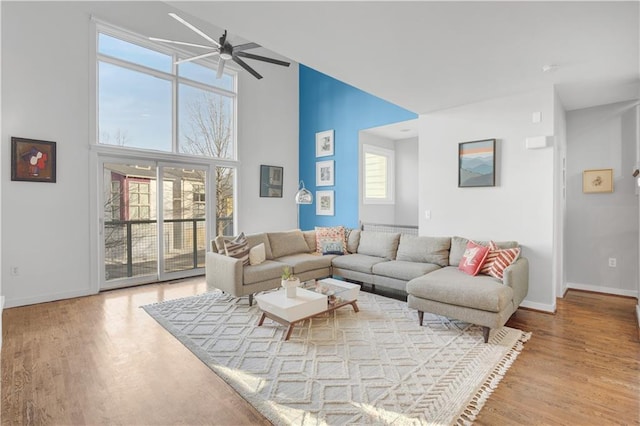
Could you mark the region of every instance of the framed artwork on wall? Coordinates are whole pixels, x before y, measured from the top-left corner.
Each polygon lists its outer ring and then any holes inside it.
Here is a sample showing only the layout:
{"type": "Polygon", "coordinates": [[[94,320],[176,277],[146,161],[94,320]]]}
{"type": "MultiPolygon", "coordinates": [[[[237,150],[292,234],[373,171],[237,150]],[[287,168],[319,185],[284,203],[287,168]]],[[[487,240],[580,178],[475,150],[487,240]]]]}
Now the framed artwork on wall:
{"type": "Polygon", "coordinates": [[[264,165],[260,165],[260,197],[278,198],[282,198],[283,194],[283,167],[264,165]]]}
{"type": "Polygon", "coordinates": [[[613,169],[596,169],[592,170],[583,170],[583,193],[610,193],[614,191],[613,182],[613,169]]]}
{"type": "Polygon", "coordinates": [[[316,162],[316,186],[334,186],[334,160],[329,160],[327,161],[316,162]]]}
{"type": "Polygon", "coordinates": [[[330,156],[334,155],[334,130],[329,130],[325,131],[316,133],[316,157],[321,157],[330,156]]]}
{"type": "Polygon", "coordinates": [[[334,191],[316,191],[316,215],[334,216],[335,211],[334,206],[334,191]]]}
{"type": "Polygon", "coordinates": [[[495,186],[495,139],[483,140],[459,143],[458,156],[458,163],[459,167],[458,174],[458,187],[488,187],[495,186]]]}
{"type": "Polygon", "coordinates": [[[56,183],[56,142],[30,139],[15,137],[11,137],[11,181],[18,181],[47,182],[52,183],[56,183]]]}

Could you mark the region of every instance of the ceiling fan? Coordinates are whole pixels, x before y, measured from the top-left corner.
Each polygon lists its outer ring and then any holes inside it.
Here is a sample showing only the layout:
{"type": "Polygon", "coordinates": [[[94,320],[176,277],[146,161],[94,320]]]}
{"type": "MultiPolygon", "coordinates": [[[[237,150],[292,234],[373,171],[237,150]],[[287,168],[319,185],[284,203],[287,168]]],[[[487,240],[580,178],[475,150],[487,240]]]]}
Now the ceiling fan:
{"type": "Polygon", "coordinates": [[[210,52],[177,61],[176,64],[188,62],[213,56],[219,55],[218,67],[216,77],[218,79],[222,77],[226,61],[231,60],[235,62],[259,80],[263,77],[241,58],[251,59],[288,67],[291,63],[246,52],[244,51],[262,46],[252,42],[234,46],[227,40],[227,31],[225,30],[218,42],[193,25],[174,13],[169,13],[169,15],[202,37],[210,43],[210,46],[192,43],[149,37],[150,40],[179,45],[202,48],[211,50],[210,52]]]}

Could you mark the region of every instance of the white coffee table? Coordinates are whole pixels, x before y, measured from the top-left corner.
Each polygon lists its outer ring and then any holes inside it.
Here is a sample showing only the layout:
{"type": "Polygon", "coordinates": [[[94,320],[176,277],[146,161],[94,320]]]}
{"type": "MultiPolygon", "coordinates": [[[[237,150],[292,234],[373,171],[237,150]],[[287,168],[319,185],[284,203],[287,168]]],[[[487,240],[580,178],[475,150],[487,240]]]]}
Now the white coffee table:
{"type": "Polygon", "coordinates": [[[356,299],[360,286],[332,279],[318,281],[313,287],[315,289],[328,289],[334,293],[330,304],[328,295],[298,287],[295,298],[287,298],[284,290],[256,295],[255,298],[262,313],[257,325],[261,327],[266,317],[288,327],[283,340],[288,340],[296,324],[347,305],[351,305],[355,312],[359,312],[356,299]]]}

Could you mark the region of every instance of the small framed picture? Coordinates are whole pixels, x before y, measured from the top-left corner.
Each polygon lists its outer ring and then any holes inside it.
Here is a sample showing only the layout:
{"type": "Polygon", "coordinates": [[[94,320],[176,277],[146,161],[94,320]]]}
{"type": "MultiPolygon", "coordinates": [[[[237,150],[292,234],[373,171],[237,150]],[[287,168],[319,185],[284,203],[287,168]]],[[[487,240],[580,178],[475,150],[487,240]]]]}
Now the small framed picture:
{"type": "Polygon", "coordinates": [[[583,170],[583,193],[610,193],[614,191],[613,182],[613,169],[596,169],[592,170],[583,170]]]}
{"type": "Polygon", "coordinates": [[[329,130],[325,131],[316,133],[316,157],[321,157],[330,156],[334,155],[334,130],[329,130]]]}
{"type": "Polygon", "coordinates": [[[334,186],[334,160],[329,160],[327,161],[316,162],[316,186],[334,186]]]}
{"type": "Polygon", "coordinates": [[[276,166],[260,165],[260,197],[278,198],[282,198],[283,194],[283,167],[276,166]]]}
{"type": "Polygon", "coordinates": [[[334,216],[334,191],[316,191],[316,215],[334,216]]]}
{"type": "Polygon", "coordinates": [[[56,142],[30,139],[15,137],[11,137],[11,181],[18,181],[47,182],[52,183],[56,183],[56,142]]]}
{"type": "Polygon", "coordinates": [[[476,141],[460,143],[458,152],[459,160],[459,171],[458,187],[462,188],[467,187],[488,187],[495,186],[495,139],[488,139],[476,141]]]}

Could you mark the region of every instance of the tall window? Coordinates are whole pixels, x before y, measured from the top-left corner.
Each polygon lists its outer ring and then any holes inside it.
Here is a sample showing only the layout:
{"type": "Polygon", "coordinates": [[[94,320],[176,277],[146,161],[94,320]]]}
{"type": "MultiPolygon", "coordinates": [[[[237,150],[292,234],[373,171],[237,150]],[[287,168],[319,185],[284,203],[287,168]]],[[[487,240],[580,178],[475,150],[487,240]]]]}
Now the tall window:
{"type": "Polygon", "coordinates": [[[221,79],[216,79],[216,70],[200,63],[188,62],[174,66],[175,61],[188,55],[138,37],[111,29],[98,27],[97,69],[98,73],[98,143],[133,148],[232,160],[236,160],[235,126],[236,74],[225,73],[221,79]]]}
{"type": "Polygon", "coordinates": [[[395,158],[394,151],[370,145],[364,144],[362,150],[363,196],[363,202],[366,204],[390,204],[394,203],[394,191],[395,187],[394,178],[394,168],[395,158]]]}

